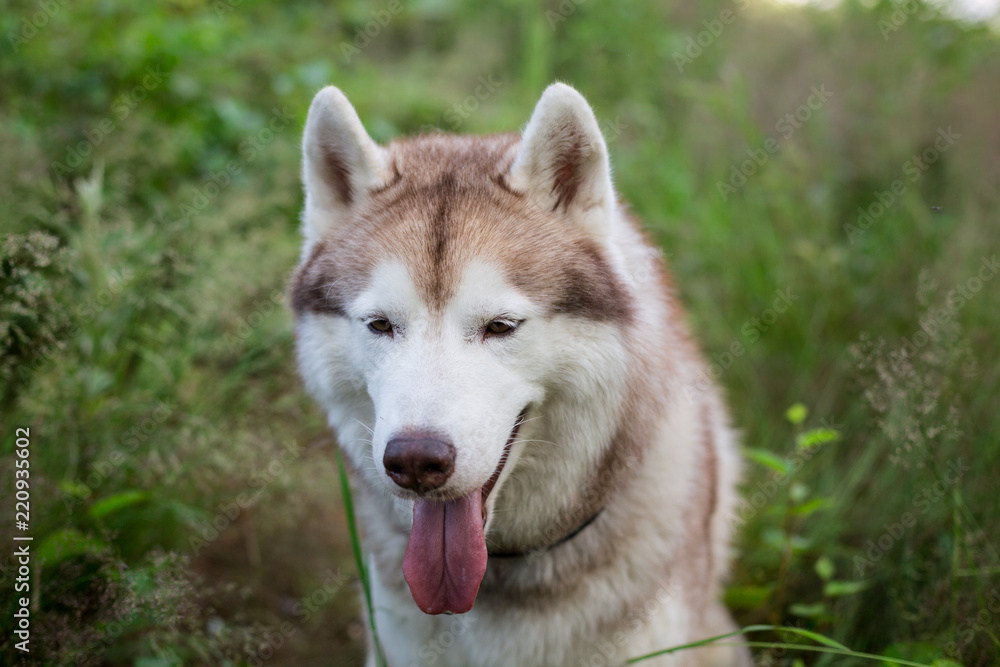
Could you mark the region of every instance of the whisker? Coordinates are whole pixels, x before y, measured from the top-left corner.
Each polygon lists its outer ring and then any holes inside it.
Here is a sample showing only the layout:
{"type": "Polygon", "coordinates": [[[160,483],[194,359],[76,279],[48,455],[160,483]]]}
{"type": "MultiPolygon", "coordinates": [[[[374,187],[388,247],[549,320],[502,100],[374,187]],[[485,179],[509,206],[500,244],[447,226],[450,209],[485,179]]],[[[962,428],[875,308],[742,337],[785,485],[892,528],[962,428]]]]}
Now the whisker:
{"type": "Polygon", "coordinates": [[[518,438],[513,441],[513,444],[524,443],[539,443],[551,445],[557,447],[563,447],[563,445],[555,442],[542,440],[538,439],[522,439],[518,438]]]}
{"type": "Polygon", "coordinates": [[[541,417],[543,416],[539,415],[538,416],[530,418],[523,418],[520,420],[516,422],[515,426],[519,426],[524,424],[528,422],[534,421],[543,418],[541,417]]]}
{"type": "Polygon", "coordinates": [[[339,278],[326,285],[326,292],[323,298],[328,301],[330,300],[330,294],[335,286],[342,279],[339,278]]]}
{"type": "Polygon", "coordinates": [[[359,424],[364,428],[373,436],[374,432],[372,428],[371,428],[366,424],[362,421],[356,418],[353,418],[353,421],[357,422],[359,424]]]}

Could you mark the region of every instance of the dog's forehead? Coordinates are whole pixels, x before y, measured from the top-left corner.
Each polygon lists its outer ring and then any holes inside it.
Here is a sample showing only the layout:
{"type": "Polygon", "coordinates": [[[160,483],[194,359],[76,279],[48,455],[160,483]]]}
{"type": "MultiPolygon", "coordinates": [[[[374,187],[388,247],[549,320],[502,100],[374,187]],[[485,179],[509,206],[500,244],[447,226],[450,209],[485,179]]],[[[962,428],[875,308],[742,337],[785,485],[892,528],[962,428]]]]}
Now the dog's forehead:
{"type": "Polygon", "coordinates": [[[400,183],[416,187],[436,184],[448,173],[460,185],[466,186],[495,181],[506,173],[515,159],[521,138],[515,134],[498,134],[486,136],[462,136],[438,132],[393,140],[386,148],[388,160],[400,183]]]}
{"type": "Polygon", "coordinates": [[[372,272],[366,287],[351,304],[351,310],[359,317],[376,313],[401,316],[405,318],[442,317],[465,325],[470,317],[489,320],[498,317],[527,317],[541,313],[540,305],[512,285],[501,266],[481,260],[473,260],[464,266],[454,292],[443,308],[433,308],[427,301],[412,274],[412,268],[399,258],[389,258],[380,262],[372,272]]]}
{"type": "Polygon", "coordinates": [[[432,310],[443,311],[458,293],[465,276],[476,274],[482,279],[484,265],[501,270],[506,283],[529,297],[546,311],[574,313],[601,320],[628,317],[628,298],[598,244],[555,212],[540,209],[529,198],[507,186],[505,176],[516,153],[518,138],[510,134],[491,137],[456,137],[452,135],[432,135],[390,144],[389,155],[395,177],[389,184],[375,192],[340,226],[321,242],[300,269],[293,285],[293,302],[297,309],[312,309],[310,303],[340,304],[334,311],[343,314],[345,304],[370,287],[376,268],[391,260],[404,267],[420,298],[432,310]]]}

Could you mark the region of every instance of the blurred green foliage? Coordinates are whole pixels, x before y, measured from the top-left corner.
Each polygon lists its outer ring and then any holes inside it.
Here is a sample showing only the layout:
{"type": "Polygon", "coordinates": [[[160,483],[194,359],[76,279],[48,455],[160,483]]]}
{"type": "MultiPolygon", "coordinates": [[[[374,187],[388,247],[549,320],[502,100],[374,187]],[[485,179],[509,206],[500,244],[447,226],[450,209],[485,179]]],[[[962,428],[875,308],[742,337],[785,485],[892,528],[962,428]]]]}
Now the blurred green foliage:
{"type": "MultiPolygon", "coordinates": [[[[667,254],[694,327],[725,388],[748,449],[745,498],[765,497],[743,514],[729,599],[742,623],[767,622],[823,632],[855,649],[928,662],[947,656],[968,667],[1000,660],[1000,559],[995,542],[1000,513],[992,477],[1000,452],[997,282],[988,280],[958,306],[953,290],[965,288],[998,249],[1000,43],[994,30],[945,17],[933,4],[846,1],[830,11],[741,2],[500,2],[487,5],[449,0],[355,3],[170,2],[142,5],[93,0],[71,3],[12,0],[0,14],[0,315],[3,505],[12,507],[14,427],[31,427],[32,532],[41,553],[33,597],[37,664],[124,665],[360,664],[363,633],[329,433],[295,377],[290,316],[278,303],[298,253],[299,137],[311,96],[328,82],[342,87],[377,140],[434,128],[473,133],[518,129],[547,82],[567,80],[590,99],[609,141],[618,188],[667,254]],[[948,128],[959,137],[911,180],[913,165],[948,128]],[[770,323],[766,314],[778,290],[791,290],[796,300],[770,323]],[[958,460],[972,471],[945,485],[947,469],[958,460]],[[934,315],[950,304],[950,320],[934,328],[934,315]],[[826,87],[828,99],[808,106],[814,89],[826,87]],[[916,523],[894,536],[906,512],[916,523]]],[[[13,562],[0,556],[4,637],[10,637],[13,562]]],[[[833,664],[830,659],[803,654],[806,664],[833,664]]],[[[771,655],[771,664],[792,664],[793,655],[771,655]]]]}

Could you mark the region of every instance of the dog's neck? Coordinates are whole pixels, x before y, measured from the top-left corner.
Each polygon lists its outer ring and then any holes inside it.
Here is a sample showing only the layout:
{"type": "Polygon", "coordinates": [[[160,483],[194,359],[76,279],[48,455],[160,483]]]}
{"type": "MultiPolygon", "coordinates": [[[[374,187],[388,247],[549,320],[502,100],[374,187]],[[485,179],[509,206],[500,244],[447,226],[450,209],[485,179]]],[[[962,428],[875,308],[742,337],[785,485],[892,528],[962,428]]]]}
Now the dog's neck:
{"type": "Polygon", "coordinates": [[[499,489],[487,531],[487,544],[491,555],[515,555],[537,553],[566,543],[592,524],[626,477],[630,476],[641,454],[635,431],[639,424],[620,424],[616,418],[622,395],[598,395],[581,405],[576,396],[555,396],[540,407],[538,418],[527,422],[508,477],[499,489]]]}
{"type": "Polygon", "coordinates": [[[604,509],[603,505],[592,515],[582,523],[556,542],[552,544],[535,548],[529,551],[511,552],[489,552],[489,558],[529,558],[562,545],[568,542],[581,533],[595,521],[604,509]]]}

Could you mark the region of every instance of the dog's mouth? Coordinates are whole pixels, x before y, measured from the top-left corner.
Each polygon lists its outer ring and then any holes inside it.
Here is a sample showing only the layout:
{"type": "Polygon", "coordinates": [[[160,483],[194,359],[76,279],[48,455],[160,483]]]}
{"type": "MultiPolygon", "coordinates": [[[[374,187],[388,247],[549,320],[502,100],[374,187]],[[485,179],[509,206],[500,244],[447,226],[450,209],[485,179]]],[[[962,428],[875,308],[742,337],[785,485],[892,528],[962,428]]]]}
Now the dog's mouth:
{"type": "Polygon", "coordinates": [[[413,524],[402,567],[405,580],[418,607],[427,614],[464,613],[472,608],[485,572],[488,558],[484,530],[487,517],[487,499],[500,477],[519,429],[527,413],[527,406],[519,415],[506,442],[497,468],[483,487],[457,499],[451,500],[417,499],[414,506],[413,524]]]}

